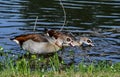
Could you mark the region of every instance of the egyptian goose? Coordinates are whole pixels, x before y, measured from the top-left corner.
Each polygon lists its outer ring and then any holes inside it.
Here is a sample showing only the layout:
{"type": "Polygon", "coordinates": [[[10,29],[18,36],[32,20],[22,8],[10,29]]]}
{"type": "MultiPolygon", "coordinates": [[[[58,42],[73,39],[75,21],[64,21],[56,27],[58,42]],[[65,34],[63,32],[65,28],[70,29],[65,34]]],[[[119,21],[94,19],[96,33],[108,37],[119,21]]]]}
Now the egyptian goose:
{"type": "MultiPolygon", "coordinates": [[[[54,30],[46,30],[45,32],[47,36],[49,36],[55,38],[57,40],[63,40],[63,43],[66,39],[66,41],[70,41],[73,47],[72,41],[73,42],[74,42],[74,38],[70,35],[66,33],[61,32],[54,30]]],[[[64,46],[70,46],[67,44],[65,45],[64,43],[64,46]]]]}
{"type": "Polygon", "coordinates": [[[71,42],[72,41],[68,39],[72,39],[68,37],[63,40],[61,39],[55,39],[55,38],[44,35],[36,34],[26,34],[24,35],[20,35],[10,39],[12,40],[21,46],[23,49],[28,51],[33,54],[42,54],[55,52],[62,48],[62,47],[64,44],[68,46],[71,45],[72,45],[71,42]]]}
{"type": "Polygon", "coordinates": [[[84,44],[91,46],[95,46],[94,45],[91,39],[87,37],[79,37],[77,40],[72,43],[74,46],[80,46],[84,44]]]}

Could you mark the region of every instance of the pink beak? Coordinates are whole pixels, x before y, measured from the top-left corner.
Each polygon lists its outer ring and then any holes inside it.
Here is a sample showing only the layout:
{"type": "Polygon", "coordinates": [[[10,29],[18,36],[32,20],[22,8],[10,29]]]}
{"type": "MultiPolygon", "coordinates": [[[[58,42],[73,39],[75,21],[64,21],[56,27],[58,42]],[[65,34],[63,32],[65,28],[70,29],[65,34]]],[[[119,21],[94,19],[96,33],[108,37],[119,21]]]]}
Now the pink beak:
{"type": "Polygon", "coordinates": [[[91,43],[90,46],[94,46],[95,45],[91,43]]]}
{"type": "Polygon", "coordinates": [[[70,46],[74,47],[75,45],[72,44],[74,43],[69,43],[70,46]]]}

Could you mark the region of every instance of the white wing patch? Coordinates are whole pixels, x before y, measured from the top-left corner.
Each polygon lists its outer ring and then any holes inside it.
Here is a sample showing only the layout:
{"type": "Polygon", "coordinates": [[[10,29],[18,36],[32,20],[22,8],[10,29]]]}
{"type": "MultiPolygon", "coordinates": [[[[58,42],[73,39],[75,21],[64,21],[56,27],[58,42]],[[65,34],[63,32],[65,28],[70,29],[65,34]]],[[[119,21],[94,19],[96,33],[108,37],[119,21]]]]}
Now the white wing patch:
{"type": "Polygon", "coordinates": [[[18,45],[19,43],[19,41],[15,39],[13,41],[17,43],[18,45]]]}

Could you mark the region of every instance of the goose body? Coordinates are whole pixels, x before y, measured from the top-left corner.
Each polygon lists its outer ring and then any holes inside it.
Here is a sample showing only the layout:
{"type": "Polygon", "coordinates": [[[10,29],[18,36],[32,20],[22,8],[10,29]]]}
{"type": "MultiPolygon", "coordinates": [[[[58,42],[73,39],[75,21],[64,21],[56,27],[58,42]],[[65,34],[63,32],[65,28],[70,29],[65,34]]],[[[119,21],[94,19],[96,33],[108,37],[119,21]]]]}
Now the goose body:
{"type": "Polygon", "coordinates": [[[25,50],[29,51],[31,53],[42,54],[55,52],[62,48],[63,43],[69,45],[70,42],[66,42],[63,40],[59,39],[55,39],[48,36],[37,34],[25,34],[27,35],[23,35],[15,36],[17,37],[10,39],[14,41],[19,45],[25,50]]]}

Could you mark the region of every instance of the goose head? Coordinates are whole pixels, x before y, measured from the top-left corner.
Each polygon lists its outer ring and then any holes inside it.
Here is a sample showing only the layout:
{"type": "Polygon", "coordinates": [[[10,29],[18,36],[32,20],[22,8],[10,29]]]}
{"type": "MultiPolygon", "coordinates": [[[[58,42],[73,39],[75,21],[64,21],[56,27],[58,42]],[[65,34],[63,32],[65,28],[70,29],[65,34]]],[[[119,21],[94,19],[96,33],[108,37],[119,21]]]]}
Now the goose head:
{"type": "Polygon", "coordinates": [[[81,37],[77,40],[79,44],[80,45],[85,44],[90,46],[94,46],[94,45],[91,39],[87,37],[81,37]]]}
{"type": "Polygon", "coordinates": [[[48,36],[53,38],[57,40],[58,40],[60,41],[56,41],[61,45],[66,46],[75,46],[73,44],[74,38],[68,34],[66,33],[61,32],[54,30],[47,30],[46,33],[48,36]]]}

